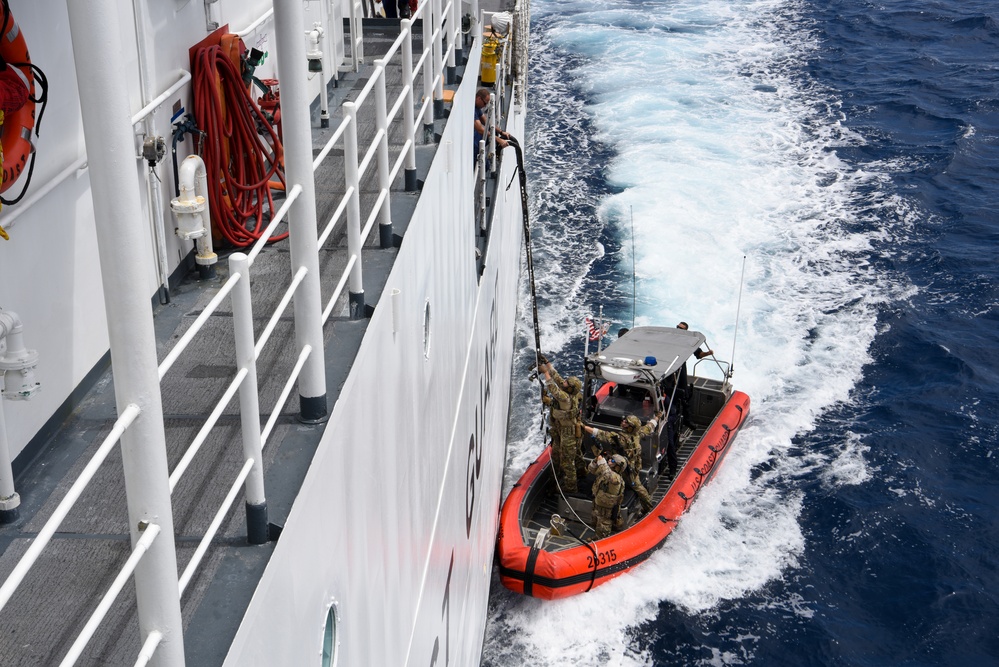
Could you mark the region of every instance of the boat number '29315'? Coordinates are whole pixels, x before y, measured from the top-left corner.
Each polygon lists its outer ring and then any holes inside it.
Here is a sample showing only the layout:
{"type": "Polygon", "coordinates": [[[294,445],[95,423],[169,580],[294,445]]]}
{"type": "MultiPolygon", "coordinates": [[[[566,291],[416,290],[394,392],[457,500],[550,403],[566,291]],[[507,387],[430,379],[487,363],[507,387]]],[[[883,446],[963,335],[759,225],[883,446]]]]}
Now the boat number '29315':
{"type": "Polygon", "coordinates": [[[591,555],[587,555],[587,568],[593,568],[599,565],[606,565],[614,562],[618,559],[614,548],[606,551],[601,551],[597,556],[591,555]]]}

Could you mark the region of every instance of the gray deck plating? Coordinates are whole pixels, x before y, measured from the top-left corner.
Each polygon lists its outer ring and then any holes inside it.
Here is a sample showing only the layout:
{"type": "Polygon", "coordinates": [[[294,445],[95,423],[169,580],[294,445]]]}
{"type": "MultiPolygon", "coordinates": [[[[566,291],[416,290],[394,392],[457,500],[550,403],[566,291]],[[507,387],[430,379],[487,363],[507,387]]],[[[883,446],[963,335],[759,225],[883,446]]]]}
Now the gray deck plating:
{"type": "MultiPolygon", "coordinates": [[[[130,551],[120,455],[112,454],[3,613],[0,653],[5,665],[54,664],[62,658],[130,551]]],[[[20,521],[0,528],[0,578],[6,578],[110,429],[116,417],[111,370],[100,375],[89,392],[72,406],[70,416],[30,462],[18,461],[17,487],[22,499],[20,521]]],[[[221,664],[274,545],[251,546],[246,543],[243,503],[237,501],[182,601],[187,661],[193,665],[221,664]]],[[[227,346],[231,338],[231,313],[226,306],[209,321],[207,330],[167,375],[162,385],[169,461],[172,470],[234,373],[234,354],[227,346]]],[[[233,479],[242,463],[238,446],[239,428],[234,401],[173,495],[179,569],[183,570],[228,486],[215,481],[233,479]]],[[[264,450],[269,519],[273,524],[283,524],[315,452],[324,426],[298,423],[298,398],[294,394],[280,409],[280,419],[264,450]]],[[[81,664],[132,664],[139,649],[139,631],[134,609],[134,590],[129,583],[81,659],[81,664]]],[[[155,325],[162,355],[194,320],[225,278],[226,262],[219,261],[219,278],[209,281],[184,280],[172,290],[170,304],[155,306],[155,325]]],[[[325,328],[328,401],[332,410],[364,334],[368,320],[350,321],[346,316],[346,296],[342,296],[325,328]]],[[[255,313],[269,313],[289,281],[287,246],[283,241],[264,250],[252,267],[255,313]]],[[[278,343],[293,335],[290,316],[284,319],[261,357],[258,371],[262,412],[269,413],[294,362],[292,350],[278,343]]],[[[365,302],[375,307],[395,258],[395,248],[380,249],[377,226],[364,244],[365,302]]],[[[331,156],[315,178],[319,227],[323,228],[344,188],[342,154],[331,156]]],[[[318,129],[318,108],[314,105],[314,140],[317,153],[337,125],[340,101],[356,97],[370,72],[342,75],[337,87],[330,86],[331,129],[318,129]]],[[[323,301],[328,300],[347,258],[344,225],[323,251],[323,301]]],[[[393,218],[395,235],[402,238],[419,194],[404,194],[401,174],[394,185],[393,218]]],[[[383,52],[397,34],[397,25],[365,26],[366,49],[371,53],[383,52]]],[[[366,216],[377,196],[373,168],[362,187],[362,216],[366,216]]],[[[424,178],[436,146],[419,146],[418,176],[424,178]]],[[[362,147],[375,132],[374,119],[362,117],[359,123],[362,147]]],[[[402,89],[398,56],[388,78],[389,91],[402,89]]],[[[403,144],[401,128],[390,132],[393,160],[403,144]]],[[[266,322],[257,317],[257,335],[266,322]]]]}

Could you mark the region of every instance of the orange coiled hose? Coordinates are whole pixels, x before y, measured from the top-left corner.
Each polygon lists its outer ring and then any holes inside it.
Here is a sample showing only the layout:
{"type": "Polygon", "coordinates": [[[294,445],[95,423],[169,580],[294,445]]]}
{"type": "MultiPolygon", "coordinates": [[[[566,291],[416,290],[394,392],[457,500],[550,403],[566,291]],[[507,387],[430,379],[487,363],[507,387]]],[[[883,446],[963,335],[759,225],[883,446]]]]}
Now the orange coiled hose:
{"type": "MultiPolygon", "coordinates": [[[[203,159],[206,167],[213,224],[218,233],[236,247],[249,246],[259,239],[266,225],[264,219],[266,211],[275,211],[269,180],[274,176],[284,185],[284,175],[281,169],[283,150],[279,137],[252,98],[237,67],[219,46],[211,46],[198,50],[194,64],[194,107],[197,124],[206,135],[203,159]],[[261,139],[257,128],[265,128],[270,147],[261,139]]],[[[271,242],[287,238],[286,233],[269,238],[271,242]]]]}

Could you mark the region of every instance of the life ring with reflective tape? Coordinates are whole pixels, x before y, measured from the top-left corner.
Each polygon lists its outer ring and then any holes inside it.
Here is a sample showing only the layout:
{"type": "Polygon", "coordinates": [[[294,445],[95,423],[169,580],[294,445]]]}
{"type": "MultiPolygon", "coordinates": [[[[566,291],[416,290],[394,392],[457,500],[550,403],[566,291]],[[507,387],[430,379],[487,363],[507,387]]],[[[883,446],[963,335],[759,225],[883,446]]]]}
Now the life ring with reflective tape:
{"type": "Polygon", "coordinates": [[[2,181],[0,185],[0,193],[6,192],[21,175],[33,150],[31,136],[35,123],[34,76],[24,35],[4,1],[5,16],[0,37],[0,58],[3,66],[0,72],[0,110],[2,114],[2,129],[0,133],[0,144],[2,148],[2,181]]]}

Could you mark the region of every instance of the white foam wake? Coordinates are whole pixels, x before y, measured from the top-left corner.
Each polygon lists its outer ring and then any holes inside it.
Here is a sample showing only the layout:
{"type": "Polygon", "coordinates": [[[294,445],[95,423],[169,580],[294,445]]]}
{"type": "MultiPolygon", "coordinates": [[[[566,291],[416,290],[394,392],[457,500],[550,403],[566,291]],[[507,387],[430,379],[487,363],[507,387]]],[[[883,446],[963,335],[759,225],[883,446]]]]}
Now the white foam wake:
{"type": "MultiPolygon", "coordinates": [[[[700,495],[665,547],[640,568],[583,596],[546,604],[494,589],[486,654],[489,665],[531,655],[531,664],[649,664],[630,638],[635,627],[655,619],[663,601],[695,614],[760,588],[798,565],[805,541],[798,520],[802,493],[786,481],[822,466],[824,484],[856,484],[868,479],[861,446],[847,431],[837,456],[792,453],[792,439],[813,430],[817,415],[848,398],[863,369],[875,331],[876,309],[894,288],[866,265],[872,242],[882,232],[865,217],[894,204],[879,192],[880,173],[854,170],[835,157],[836,146],[861,141],[839,125],[834,94],[813,87],[797,69],[814,45],[796,20],[793,1],[602,2],[536,3],[535,58],[544,64],[532,78],[532,108],[571,127],[594,129],[566,152],[564,137],[547,127],[532,127],[534,214],[545,222],[536,244],[539,291],[549,297],[541,316],[546,350],[560,350],[577,334],[569,330],[596,301],[582,290],[602,280],[592,272],[604,249],[593,241],[603,229],[615,231],[623,247],[613,259],[619,276],[637,276],[636,324],[672,325],[682,319],[704,333],[718,358],[731,358],[743,256],[746,260],[734,382],[752,397],[752,415],[715,480],[700,495]],[[603,150],[610,163],[578,165],[603,150]],[[593,176],[604,178],[610,190],[594,191],[593,176]]],[[[535,389],[521,382],[516,389],[507,484],[515,480],[541,450],[535,389]]],[[[810,611],[785,600],[795,614],[810,611]]]]}

